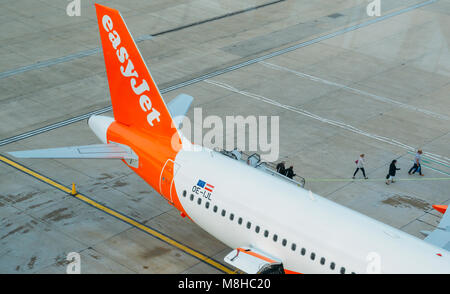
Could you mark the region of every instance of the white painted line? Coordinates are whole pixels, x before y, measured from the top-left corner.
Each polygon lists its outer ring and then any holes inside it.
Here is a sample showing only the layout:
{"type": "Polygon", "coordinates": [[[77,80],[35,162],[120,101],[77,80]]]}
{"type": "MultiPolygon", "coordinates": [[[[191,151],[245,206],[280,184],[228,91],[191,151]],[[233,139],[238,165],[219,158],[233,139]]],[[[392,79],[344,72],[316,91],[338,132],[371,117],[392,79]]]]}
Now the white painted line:
{"type": "Polygon", "coordinates": [[[361,90],[344,85],[330,81],[317,77],[304,73],[293,70],[286,67],[281,66],[271,63],[261,61],[260,64],[272,69],[276,70],[289,72],[303,78],[307,78],[313,81],[337,87],[344,90],[365,96],[372,98],[378,101],[388,103],[410,110],[422,113],[429,116],[447,121],[450,120],[450,117],[424,109],[414,106],[399,102],[395,100],[385,97],[374,94],[361,90]]]}
{"type": "MultiPolygon", "coordinates": [[[[446,172],[440,170],[424,164],[422,162],[421,165],[422,166],[426,168],[430,169],[445,175],[450,176],[450,174],[446,172]]],[[[415,161],[413,160],[410,161],[413,163],[415,163],[415,161]]]]}
{"type": "MultiPolygon", "coordinates": [[[[431,156],[424,154],[423,159],[424,157],[424,161],[427,160],[432,161],[430,162],[434,163],[445,166],[445,167],[450,168],[450,165],[446,162],[439,159],[436,159],[432,156],[431,156]]],[[[409,154],[415,155],[415,153],[413,152],[408,151],[409,154]]]]}
{"type": "MultiPolygon", "coordinates": [[[[232,70],[245,66],[289,52],[313,44],[359,29],[370,25],[408,12],[431,4],[438,0],[429,0],[424,2],[389,13],[380,17],[373,18],[359,24],[354,25],[320,37],[288,47],[260,57],[239,64],[229,68],[232,70]]],[[[40,62],[3,72],[0,72],[0,79],[2,79],[14,75],[32,70],[38,69],[74,60],[79,58],[96,54],[101,52],[101,48],[94,48],[73,54],[40,62]]],[[[152,35],[145,35],[138,38],[134,41],[138,42],[142,40],[149,40],[153,37],[161,34],[160,32],[152,35]]]]}
{"type": "MultiPolygon", "coordinates": [[[[394,139],[388,138],[380,135],[372,134],[345,123],[324,118],[300,108],[282,104],[272,99],[256,94],[244,91],[239,90],[228,84],[220,82],[207,79],[204,82],[248,97],[260,101],[282,108],[286,109],[299,114],[306,116],[337,127],[362,135],[382,142],[411,151],[415,151],[415,148],[394,139]]],[[[444,156],[434,154],[432,155],[437,156],[448,163],[450,163],[450,159],[444,156]]]]}
{"type": "MultiPolygon", "coordinates": [[[[213,77],[227,73],[271,58],[277,56],[332,38],[387,19],[431,4],[438,0],[429,0],[424,2],[370,20],[356,25],[351,26],[329,34],[276,51],[235,65],[220,69],[211,73],[206,74],[196,78],[185,81],[159,91],[162,94],[197,83],[213,77]]],[[[71,119],[53,124],[8,138],[0,140],[0,146],[12,143],[51,130],[85,119],[95,112],[97,114],[103,113],[111,110],[112,106],[108,106],[90,113],[71,118],[71,119]]],[[[5,72],[0,73],[0,79],[19,73],[68,61],[78,57],[91,55],[101,51],[99,47],[71,55],[43,62],[41,65],[36,64],[5,72]]],[[[153,37],[150,35],[141,36],[142,40],[153,37]]],[[[434,154],[430,155],[439,156],[434,154]]]]}

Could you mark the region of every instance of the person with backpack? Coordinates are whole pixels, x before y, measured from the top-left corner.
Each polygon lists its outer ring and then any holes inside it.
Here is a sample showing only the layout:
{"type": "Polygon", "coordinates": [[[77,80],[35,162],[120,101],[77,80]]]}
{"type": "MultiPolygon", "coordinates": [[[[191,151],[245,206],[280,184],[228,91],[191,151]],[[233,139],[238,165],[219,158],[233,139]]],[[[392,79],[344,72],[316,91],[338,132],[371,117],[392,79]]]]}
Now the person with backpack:
{"type": "Polygon", "coordinates": [[[285,175],[286,174],[285,161],[283,161],[279,163],[276,167],[277,172],[283,175],[285,175]]]}
{"type": "Polygon", "coordinates": [[[401,169],[396,167],[397,160],[393,160],[390,165],[389,168],[389,172],[386,177],[386,184],[388,185],[391,183],[389,182],[394,183],[394,179],[397,170],[399,170],[401,169]]]}
{"type": "Polygon", "coordinates": [[[421,149],[419,149],[416,154],[414,164],[408,172],[409,175],[413,174],[417,171],[419,172],[420,176],[424,176],[421,171],[421,159],[422,153],[423,153],[421,149]]]}
{"type": "Polygon", "coordinates": [[[364,167],[365,163],[364,154],[361,154],[358,160],[355,161],[357,167],[353,175],[352,179],[355,179],[355,176],[358,171],[361,170],[365,179],[368,179],[368,177],[366,176],[364,167]]]}

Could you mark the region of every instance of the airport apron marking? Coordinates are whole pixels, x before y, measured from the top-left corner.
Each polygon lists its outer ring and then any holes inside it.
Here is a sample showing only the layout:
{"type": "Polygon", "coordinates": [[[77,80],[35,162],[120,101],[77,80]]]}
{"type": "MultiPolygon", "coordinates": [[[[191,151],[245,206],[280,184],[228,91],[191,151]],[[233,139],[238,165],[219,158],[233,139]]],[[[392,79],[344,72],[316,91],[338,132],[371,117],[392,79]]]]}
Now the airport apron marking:
{"type": "MultiPolygon", "coordinates": [[[[160,93],[162,94],[206,80],[256,63],[293,51],[297,49],[311,45],[358,29],[387,19],[422,7],[436,2],[436,0],[429,0],[385,15],[368,21],[345,28],[329,34],[324,35],[302,43],[289,47],[234,65],[182,82],[161,90],[160,93]]],[[[0,140],[0,146],[8,144],[48,131],[74,123],[88,118],[92,115],[102,114],[112,110],[111,105],[103,108],[63,121],[24,133],[0,140]]],[[[13,74],[38,68],[40,64],[44,64],[45,62],[24,67],[25,70],[17,69],[10,72],[6,72],[0,73],[0,79],[13,74]]],[[[99,48],[88,50],[88,56],[102,51],[99,48]]],[[[57,63],[64,62],[66,61],[67,57],[61,57],[57,63]]],[[[78,53],[77,57],[84,57],[84,54],[78,53]]],[[[139,42],[138,38],[134,41],[139,42]]]]}
{"type": "MultiPolygon", "coordinates": [[[[91,49],[85,50],[80,52],[64,56],[43,61],[39,61],[36,63],[3,72],[0,72],[0,80],[17,74],[34,70],[48,67],[62,63],[69,62],[81,58],[94,55],[98,53],[102,52],[102,48],[98,47],[91,49]]],[[[156,33],[152,34],[146,34],[139,37],[135,38],[135,42],[138,43],[144,41],[153,39],[154,37],[196,26],[211,22],[232,16],[252,11],[268,6],[282,2],[287,0],[278,0],[255,6],[251,7],[241,10],[228,13],[218,16],[210,18],[200,21],[177,27],[156,33]]]]}
{"type": "MultiPolygon", "coordinates": [[[[156,230],[144,225],[141,223],[113,209],[103,205],[84,195],[79,193],[71,196],[110,215],[142,231],[143,231],[164,242],[175,247],[209,265],[225,273],[232,274],[237,272],[225,266],[211,258],[175,240],[156,230]]],[[[30,176],[71,195],[72,190],[69,188],[51,179],[4,156],[0,155],[0,161],[30,176]]]]}

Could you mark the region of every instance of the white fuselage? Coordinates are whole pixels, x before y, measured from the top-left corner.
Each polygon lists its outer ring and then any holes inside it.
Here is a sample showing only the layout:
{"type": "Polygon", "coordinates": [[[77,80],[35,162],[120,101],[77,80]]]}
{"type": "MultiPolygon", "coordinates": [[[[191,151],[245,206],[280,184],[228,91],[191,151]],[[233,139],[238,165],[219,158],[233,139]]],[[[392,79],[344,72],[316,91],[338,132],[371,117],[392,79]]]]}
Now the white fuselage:
{"type": "Polygon", "coordinates": [[[301,273],[341,273],[345,268],[345,273],[450,273],[450,261],[449,252],[366,216],[335,203],[295,185],[206,148],[199,152],[180,151],[175,159],[180,167],[174,178],[175,186],[180,202],[191,219],[198,225],[224,243],[232,248],[245,247],[253,247],[282,260],[285,269],[301,273]],[[200,179],[215,187],[207,200],[195,187],[200,179]],[[205,208],[208,201],[210,208],[205,208]],[[277,235],[276,242],[273,235],[277,235]],[[264,231],[268,232],[267,238],[264,231]],[[232,213],[234,218],[230,219],[232,213]]]}

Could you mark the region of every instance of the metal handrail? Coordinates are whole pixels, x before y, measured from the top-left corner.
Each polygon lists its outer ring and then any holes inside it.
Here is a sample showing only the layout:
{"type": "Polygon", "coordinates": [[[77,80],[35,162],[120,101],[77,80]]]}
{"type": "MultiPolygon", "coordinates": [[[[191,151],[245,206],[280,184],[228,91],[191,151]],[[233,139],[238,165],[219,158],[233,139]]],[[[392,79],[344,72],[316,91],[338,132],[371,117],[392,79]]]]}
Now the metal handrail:
{"type": "MultiPolygon", "coordinates": [[[[292,179],[285,176],[277,172],[275,163],[259,161],[254,167],[259,169],[263,169],[264,171],[282,179],[288,181],[301,187],[304,188],[306,182],[304,178],[296,174],[292,179]]],[[[220,153],[233,159],[238,160],[234,154],[230,151],[224,150],[217,147],[213,149],[216,152],[220,153]]],[[[238,151],[241,155],[240,162],[247,162],[248,158],[252,157],[254,155],[258,153],[249,154],[242,151],[238,151]]]]}

